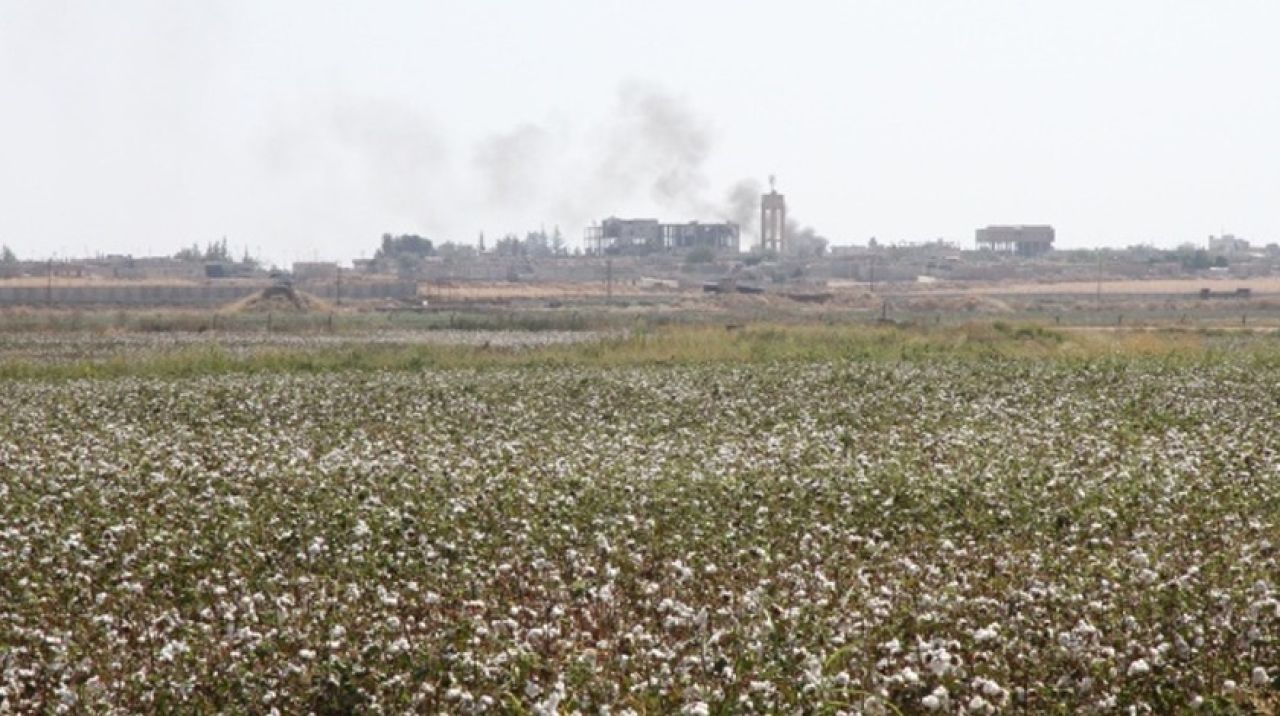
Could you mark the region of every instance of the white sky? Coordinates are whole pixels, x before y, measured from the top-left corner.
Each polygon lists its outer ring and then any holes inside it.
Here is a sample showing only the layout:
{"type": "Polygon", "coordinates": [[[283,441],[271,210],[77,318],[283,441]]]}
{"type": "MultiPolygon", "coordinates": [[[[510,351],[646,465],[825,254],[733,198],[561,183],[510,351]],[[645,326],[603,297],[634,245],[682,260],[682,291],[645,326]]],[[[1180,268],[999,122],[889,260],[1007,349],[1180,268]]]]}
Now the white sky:
{"type": "Polygon", "coordinates": [[[832,0],[825,2],[492,0],[331,2],[312,0],[0,0],[0,241],[27,258],[95,253],[171,253],[182,245],[219,239],[275,261],[371,255],[383,231],[465,241],[557,223],[574,243],[587,222],[613,214],[712,219],[735,182],[776,174],[794,215],[838,244],[947,238],[971,245],[974,228],[990,223],[1053,223],[1063,248],[1148,242],[1168,246],[1227,230],[1263,244],[1280,238],[1280,2],[1265,0],[832,0]]]}

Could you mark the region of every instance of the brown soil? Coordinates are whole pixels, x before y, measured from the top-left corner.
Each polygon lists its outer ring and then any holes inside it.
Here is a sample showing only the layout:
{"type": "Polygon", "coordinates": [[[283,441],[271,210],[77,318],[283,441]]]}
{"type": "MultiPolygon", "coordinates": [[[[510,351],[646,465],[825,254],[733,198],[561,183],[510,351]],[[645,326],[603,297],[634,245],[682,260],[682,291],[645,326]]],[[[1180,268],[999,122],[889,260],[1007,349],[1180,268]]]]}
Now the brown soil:
{"type": "MultiPolygon", "coordinates": [[[[579,297],[605,297],[608,293],[608,287],[602,280],[576,282],[459,282],[455,283],[427,282],[421,292],[429,299],[450,301],[473,300],[538,299],[553,299],[579,297]]],[[[657,287],[641,287],[628,282],[618,281],[613,284],[612,292],[615,297],[630,296],[679,295],[696,293],[692,291],[657,287]]]]}

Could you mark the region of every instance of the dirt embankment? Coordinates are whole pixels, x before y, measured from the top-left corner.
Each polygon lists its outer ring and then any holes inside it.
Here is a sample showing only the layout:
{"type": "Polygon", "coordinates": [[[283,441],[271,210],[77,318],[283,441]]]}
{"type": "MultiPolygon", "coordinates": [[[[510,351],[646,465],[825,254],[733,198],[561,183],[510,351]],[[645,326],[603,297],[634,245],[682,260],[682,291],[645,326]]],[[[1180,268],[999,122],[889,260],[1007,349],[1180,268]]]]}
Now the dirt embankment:
{"type": "Polygon", "coordinates": [[[327,302],[311,294],[286,286],[272,286],[255,293],[226,307],[225,311],[231,313],[268,313],[272,312],[289,313],[301,313],[324,312],[332,310],[332,306],[327,302]]]}

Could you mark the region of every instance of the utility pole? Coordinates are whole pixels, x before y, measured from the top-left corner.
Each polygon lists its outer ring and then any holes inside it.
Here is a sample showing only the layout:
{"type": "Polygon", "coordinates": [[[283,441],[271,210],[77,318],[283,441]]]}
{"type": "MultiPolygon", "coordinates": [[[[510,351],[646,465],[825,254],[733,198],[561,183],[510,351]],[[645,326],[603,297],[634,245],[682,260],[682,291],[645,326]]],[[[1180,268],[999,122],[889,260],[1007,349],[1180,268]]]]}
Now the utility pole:
{"type": "Polygon", "coordinates": [[[1096,296],[1096,301],[1099,306],[1101,305],[1102,285],[1102,258],[1101,247],[1095,250],[1097,257],[1097,273],[1096,296]]]}
{"type": "Polygon", "coordinates": [[[612,302],[612,297],[613,293],[612,289],[613,283],[612,260],[611,258],[606,260],[606,280],[607,300],[608,304],[612,302]]]}
{"type": "Polygon", "coordinates": [[[340,264],[336,267],[335,286],[335,305],[341,306],[341,282],[342,268],[340,264]]]}

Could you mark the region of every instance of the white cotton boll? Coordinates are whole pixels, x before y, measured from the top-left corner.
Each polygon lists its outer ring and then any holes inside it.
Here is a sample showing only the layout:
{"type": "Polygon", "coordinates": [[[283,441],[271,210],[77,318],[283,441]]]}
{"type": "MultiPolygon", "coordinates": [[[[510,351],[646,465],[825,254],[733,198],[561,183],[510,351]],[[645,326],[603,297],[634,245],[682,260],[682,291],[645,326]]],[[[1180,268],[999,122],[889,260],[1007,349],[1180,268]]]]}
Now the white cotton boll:
{"type": "Polygon", "coordinates": [[[175,640],[167,643],[162,649],[160,655],[160,660],[165,663],[174,661],[177,656],[189,650],[184,642],[175,640]]]}
{"type": "Polygon", "coordinates": [[[94,697],[101,695],[106,690],[101,680],[98,676],[93,676],[84,683],[83,689],[89,696],[94,697]]]}
{"type": "Polygon", "coordinates": [[[1229,679],[1223,682],[1222,689],[1223,693],[1227,695],[1231,695],[1235,693],[1238,687],[1237,683],[1233,680],[1229,679]]]}
{"type": "Polygon", "coordinates": [[[1130,664],[1127,671],[1127,675],[1131,677],[1148,675],[1152,669],[1145,659],[1138,659],[1130,664]]]}
{"type": "Polygon", "coordinates": [[[554,687],[545,699],[534,705],[534,712],[542,716],[556,716],[559,712],[559,704],[563,699],[565,694],[562,682],[557,682],[554,687]]]}
{"type": "Polygon", "coordinates": [[[993,640],[998,638],[998,624],[992,623],[986,627],[976,630],[973,634],[974,641],[981,643],[993,640]]]}
{"type": "Polygon", "coordinates": [[[956,668],[960,662],[959,658],[953,655],[947,649],[939,649],[926,655],[927,661],[926,666],[934,676],[940,678],[944,677],[956,668]]]}
{"type": "Polygon", "coordinates": [[[1267,672],[1264,667],[1259,666],[1252,669],[1250,683],[1255,687],[1263,687],[1267,686],[1270,680],[1267,672]]]}
{"type": "Polygon", "coordinates": [[[968,703],[968,710],[975,713],[985,713],[991,708],[989,703],[981,696],[975,695],[968,703]]]}
{"type": "Polygon", "coordinates": [[[1174,639],[1174,647],[1175,651],[1180,658],[1188,658],[1192,652],[1192,648],[1185,639],[1179,634],[1175,634],[1174,639]]]}
{"type": "Polygon", "coordinates": [[[942,686],[938,686],[935,690],[922,699],[921,703],[924,708],[930,711],[934,711],[946,708],[949,704],[949,694],[946,688],[942,686]]]}
{"type": "Polygon", "coordinates": [[[979,686],[984,696],[1001,702],[1005,696],[1005,690],[996,682],[989,679],[978,679],[979,686]]]}
{"type": "Polygon", "coordinates": [[[884,716],[889,712],[881,699],[875,696],[867,696],[861,704],[863,713],[869,716],[884,716]]]}

